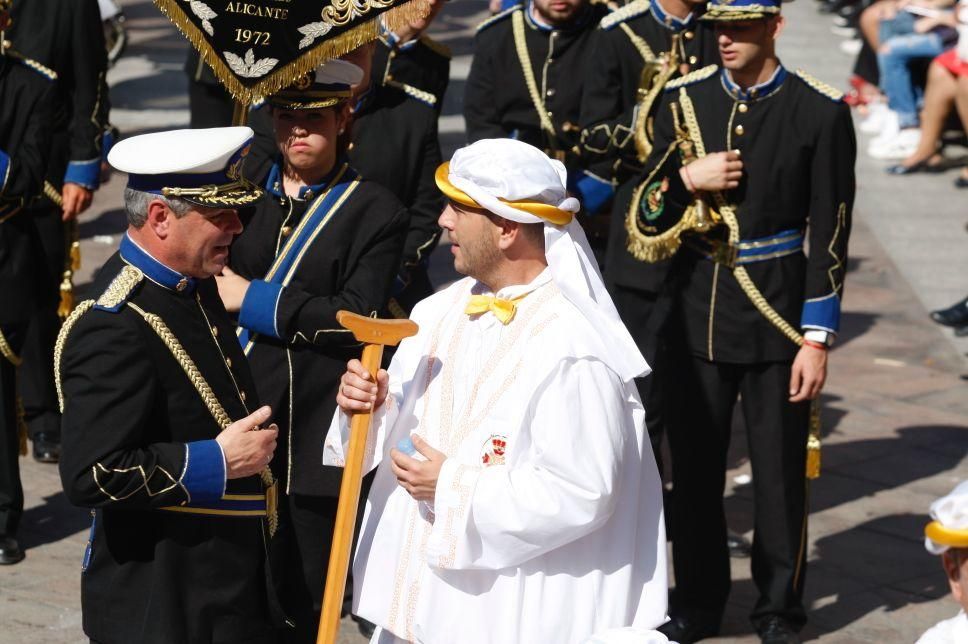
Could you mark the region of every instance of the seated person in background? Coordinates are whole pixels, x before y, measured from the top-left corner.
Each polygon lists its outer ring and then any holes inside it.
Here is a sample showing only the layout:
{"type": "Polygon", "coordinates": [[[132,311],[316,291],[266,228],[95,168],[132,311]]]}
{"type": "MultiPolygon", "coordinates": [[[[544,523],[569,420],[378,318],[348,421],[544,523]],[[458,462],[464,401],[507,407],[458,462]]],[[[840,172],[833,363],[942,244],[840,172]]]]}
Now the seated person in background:
{"type": "Polygon", "coordinates": [[[962,644],[968,641],[968,550],[968,479],[958,484],[948,495],[937,500],[931,506],[930,513],[933,521],[925,527],[925,547],[932,554],[941,555],[943,568],[947,576],[953,597],[960,604],[961,609],[956,616],[938,623],[919,638],[916,644],[962,644]]]}

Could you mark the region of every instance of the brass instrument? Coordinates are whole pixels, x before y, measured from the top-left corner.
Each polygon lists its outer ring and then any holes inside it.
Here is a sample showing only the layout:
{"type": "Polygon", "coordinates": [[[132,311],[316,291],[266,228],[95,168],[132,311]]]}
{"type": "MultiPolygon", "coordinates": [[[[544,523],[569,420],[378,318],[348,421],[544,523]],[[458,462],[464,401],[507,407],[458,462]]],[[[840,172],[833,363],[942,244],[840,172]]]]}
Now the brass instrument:
{"type": "MultiPolygon", "coordinates": [[[[706,233],[714,226],[722,223],[722,217],[709,205],[707,193],[697,191],[695,195],[696,199],[693,204],[684,214],[684,218],[689,216],[690,211],[692,211],[691,230],[701,233],[706,233]]],[[[677,103],[672,103],[670,107],[672,111],[682,166],[686,166],[697,159],[696,146],[687,129],[682,123],[679,114],[679,107],[677,103]]]]}

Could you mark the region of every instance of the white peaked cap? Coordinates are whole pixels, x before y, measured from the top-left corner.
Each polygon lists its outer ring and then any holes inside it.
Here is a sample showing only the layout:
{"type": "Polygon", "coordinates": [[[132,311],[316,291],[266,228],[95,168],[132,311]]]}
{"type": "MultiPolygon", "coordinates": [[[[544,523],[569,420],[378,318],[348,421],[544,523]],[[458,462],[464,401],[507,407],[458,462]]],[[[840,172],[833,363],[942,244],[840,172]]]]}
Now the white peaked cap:
{"type": "Polygon", "coordinates": [[[355,85],[361,82],[363,78],[363,70],[357,65],[345,60],[339,59],[330,59],[315,69],[315,82],[319,84],[328,84],[355,85]]]}
{"type": "Polygon", "coordinates": [[[668,638],[658,631],[631,626],[628,627],[616,628],[596,633],[584,640],[582,644],[669,644],[668,638]]]}
{"type": "Polygon", "coordinates": [[[942,554],[951,547],[968,548],[968,479],[958,484],[949,494],[934,501],[930,507],[930,514],[933,520],[925,529],[925,547],[932,554],[942,554]]]}
{"type": "Polygon", "coordinates": [[[139,135],[121,140],[111,148],[107,160],[115,169],[132,174],[158,175],[167,174],[201,174],[221,171],[226,168],[230,159],[253,138],[254,132],[248,126],[200,129],[186,129],[165,131],[139,135]]]}
{"type": "Polygon", "coordinates": [[[563,164],[550,158],[533,146],[511,139],[484,139],[455,152],[451,161],[439,166],[436,177],[438,185],[448,198],[460,204],[483,208],[501,217],[521,223],[545,223],[545,255],[554,281],[563,294],[585,317],[600,337],[592,340],[597,346],[598,356],[625,381],[648,374],[651,370],[621,320],[607,291],[583,229],[573,215],[581,209],[578,200],[567,195],[567,173],[563,164]]]}

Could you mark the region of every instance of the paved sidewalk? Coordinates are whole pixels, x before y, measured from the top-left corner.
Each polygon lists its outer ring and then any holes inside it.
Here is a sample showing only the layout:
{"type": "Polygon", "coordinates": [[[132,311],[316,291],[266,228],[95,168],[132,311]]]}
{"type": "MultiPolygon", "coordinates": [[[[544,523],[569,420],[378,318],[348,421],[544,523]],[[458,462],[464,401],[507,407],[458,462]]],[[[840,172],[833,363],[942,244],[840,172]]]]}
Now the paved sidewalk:
{"type": "MultiPolygon", "coordinates": [[[[962,355],[968,343],[955,344],[949,333],[928,321],[925,309],[947,305],[963,295],[968,267],[965,196],[949,186],[954,174],[888,180],[879,165],[859,157],[859,187],[842,333],[831,356],[831,376],[824,395],[824,475],[811,486],[809,565],[806,587],[810,621],[803,635],[820,642],[912,642],[930,625],[957,612],[937,559],[923,551],[922,532],[929,503],[968,476],[968,364],[962,355]]],[[[86,642],[81,631],[79,599],[80,562],[89,523],[88,513],[70,506],[62,493],[56,467],[21,459],[27,501],[21,536],[29,558],[17,566],[0,568],[0,642],[61,643],[86,642]]],[[[137,131],[186,125],[187,101],[182,71],[185,46],[149,1],[124,2],[132,41],[126,56],[111,73],[114,118],[129,135],[137,131]]],[[[843,86],[851,61],[837,50],[838,39],[829,33],[829,20],[818,15],[809,0],[784,5],[790,23],[781,39],[783,60],[792,68],[801,66],[834,85],[843,86]]],[[[455,52],[452,86],[444,106],[442,127],[445,155],[462,143],[461,97],[469,61],[470,35],[485,6],[481,0],[462,0],[447,6],[437,28],[455,52]]],[[[80,290],[115,247],[125,226],[120,204],[122,177],[117,177],[100,192],[93,208],[82,219],[84,267],[79,277],[80,290]]],[[[752,502],[742,420],[738,417],[726,501],[731,529],[750,535],[752,502]]],[[[733,560],[734,585],[720,642],[756,642],[746,617],[756,595],[745,560],[733,560]]],[[[433,273],[438,283],[452,279],[447,252],[437,252],[433,273]]],[[[341,638],[346,644],[364,641],[348,623],[341,638]]]]}

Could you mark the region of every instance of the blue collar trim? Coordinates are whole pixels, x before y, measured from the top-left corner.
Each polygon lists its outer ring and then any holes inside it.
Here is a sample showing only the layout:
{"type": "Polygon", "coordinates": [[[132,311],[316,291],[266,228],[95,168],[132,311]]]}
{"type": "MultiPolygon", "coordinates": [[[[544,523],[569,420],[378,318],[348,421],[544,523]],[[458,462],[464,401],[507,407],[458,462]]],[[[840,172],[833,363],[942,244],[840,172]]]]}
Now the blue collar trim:
{"type": "MultiPolygon", "coordinates": [[[[300,187],[298,196],[296,198],[300,200],[309,200],[314,198],[322,193],[330,183],[345,161],[341,156],[337,158],[332,170],[323,177],[320,181],[315,184],[300,187]]],[[[265,187],[266,191],[275,197],[282,198],[286,197],[283,184],[283,178],[281,169],[282,165],[282,159],[280,155],[271,168],[266,180],[265,187]]]]}
{"type": "Polygon", "coordinates": [[[691,26],[695,20],[695,15],[691,12],[685,19],[681,19],[668,13],[662,6],[659,0],[650,0],[651,13],[656,21],[664,27],[675,32],[679,32],[691,26]]]}
{"type": "Polygon", "coordinates": [[[125,234],[120,244],[120,256],[127,263],[139,269],[150,280],[167,289],[181,294],[190,295],[194,293],[197,283],[197,279],[182,274],[168,267],[156,259],[125,234]]]}
{"type": "Polygon", "coordinates": [[[761,100],[770,97],[780,89],[788,74],[787,70],[781,65],[779,65],[770,79],[760,84],[744,89],[733,81],[727,69],[723,68],[721,71],[721,78],[722,84],[727,93],[731,95],[735,100],[746,101],[752,101],[761,100]]]}

